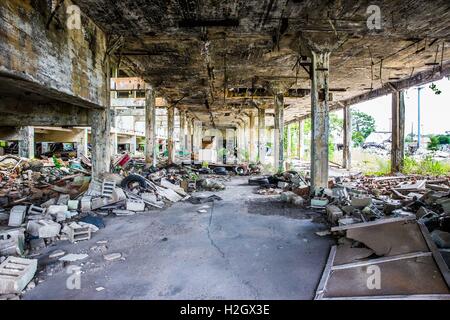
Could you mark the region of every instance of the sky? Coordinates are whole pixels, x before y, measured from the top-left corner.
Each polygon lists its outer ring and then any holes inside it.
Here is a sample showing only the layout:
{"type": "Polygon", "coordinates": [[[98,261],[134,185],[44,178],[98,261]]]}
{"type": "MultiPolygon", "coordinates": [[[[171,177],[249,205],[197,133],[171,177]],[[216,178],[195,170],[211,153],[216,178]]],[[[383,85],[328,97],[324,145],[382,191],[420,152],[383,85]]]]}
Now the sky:
{"type": "MultiPolygon", "coordinates": [[[[430,84],[424,85],[421,91],[421,102],[422,134],[426,135],[431,134],[442,134],[450,130],[450,81],[447,77],[442,80],[433,83],[443,92],[438,96],[429,88],[430,84]]],[[[351,108],[364,112],[373,116],[376,121],[377,131],[391,131],[391,96],[387,95],[376,99],[352,106],[351,108]]],[[[409,134],[414,126],[414,133],[417,134],[418,114],[418,91],[416,86],[406,91],[405,99],[406,109],[406,117],[405,124],[406,134],[409,134]]]]}

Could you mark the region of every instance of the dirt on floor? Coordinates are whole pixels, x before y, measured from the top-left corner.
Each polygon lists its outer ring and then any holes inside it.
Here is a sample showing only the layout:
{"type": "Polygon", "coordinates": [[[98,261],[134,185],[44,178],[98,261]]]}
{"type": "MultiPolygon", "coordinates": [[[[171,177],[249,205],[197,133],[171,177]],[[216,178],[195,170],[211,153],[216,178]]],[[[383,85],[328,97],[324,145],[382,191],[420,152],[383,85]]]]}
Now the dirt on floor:
{"type": "MultiPolygon", "coordinates": [[[[255,193],[256,187],[248,186],[246,178],[236,177],[228,181],[226,190],[214,193],[223,199],[217,202],[197,205],[186,202],[180,202],[167,209],[128,217],[105,217],[106,227],[94,234],[91,240],[74,244],[64,241],[45,249],[39,257],[38,285],[24,295],[24,299],[64,299],[68,300],[89,299],[253,299],[312,299],[323,271],[333,239],[317,236],[316,232],[328,229],[324,225],[313,221],[314,215],[320,215],[279,204],[255,193]],[[67,253],[88,254],[86,259],[71,263],[63,263],[48,256],[56,250],[63,250],[67,253]],[[70,291],[74,265],[81,268],[80,287],[70,291]],[[104,256],[116,253],[121,255],[117,260],[107,261],[104,256]]],[[[210,195],[214,194],[207,192],[201,194],[210,195]]]]}

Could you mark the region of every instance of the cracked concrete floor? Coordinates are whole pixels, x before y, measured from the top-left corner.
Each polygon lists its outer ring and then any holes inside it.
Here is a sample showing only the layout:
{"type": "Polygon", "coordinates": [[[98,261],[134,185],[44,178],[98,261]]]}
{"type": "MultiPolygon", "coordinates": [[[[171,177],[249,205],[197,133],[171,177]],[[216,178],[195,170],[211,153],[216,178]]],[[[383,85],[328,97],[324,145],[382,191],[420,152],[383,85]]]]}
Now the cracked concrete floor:
{"type": "Polygon", "coordinates": [[[220,202],[198,205],[187,203],[178,203],[165,210],[128,217],[109,217],[105,219],[106,227],[95,234],[91,240],[75,244],[61,242],[45,250],[40,260],[41,268],[47,265],[39,275],[44,281],[24,295],[24,299],[151,299],[186,299],[190,300],[213,299],[285,299],[292,300],[313,298],[333,240],[319,237],[314,233],[326,228],[310,219],[316,214],[276,204],[276,200],[254,194],[255,187],[249,186],[245,178],[233,178],[227,185],[227,190],[215,193],[224,199],[220,202]],[[67,267],[48,260],[46,253],[61,249],[69,253],[89,253],[89,258],[77,263],[82,269],[81,290],[70,290],[66,289],[67,267]],[[97,241],[107,240],[108,253],[122,252],[124,259],[107,263],[103,258],[104,253],[92,251],[97,241]],[[197,211],[206,205],[210,206],[202,215],[197,211]],[[96,292],[97,287],[104,287],[104,291],[96,292]],[[267,201],[267,206],[261,205],[261,201],[267,201]]]}

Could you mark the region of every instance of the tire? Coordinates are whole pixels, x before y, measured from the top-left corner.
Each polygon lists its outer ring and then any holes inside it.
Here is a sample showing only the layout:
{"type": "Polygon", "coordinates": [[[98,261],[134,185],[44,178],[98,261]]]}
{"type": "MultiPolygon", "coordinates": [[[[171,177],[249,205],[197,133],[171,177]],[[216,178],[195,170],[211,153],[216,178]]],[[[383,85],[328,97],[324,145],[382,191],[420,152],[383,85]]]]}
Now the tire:
{"type": "Polygon", "coordinates": [[[262,186],[269,185],[270,183],[267,177],[262,177],[264,178],[253,178],[249,179],[249,185],[254,186],[262,186]]]}
{"type": "Polygon", "coordinates": [[[214,169],[214,173],[218,175],[227,175],[227,172],[225,168],[223,167],[218,167],[214,169]]]}
{"type": "Polygon", "coordinates": [[[235,173],[240,176],[244,176],[248,174],[246,173],[248,173],[244,167],[236,167],[235,169],[235,173]]]}
{"type": "Polygon", "coordinates": [[[127,190],[131,190],[131,185],[133,185],[138,184],[141,188],[146,189],[147,185],[146,181],[144,180],[146,179],[141,176],[132,174],[123,179],[123,180],[121,184],[121,187],[127,190]]]}

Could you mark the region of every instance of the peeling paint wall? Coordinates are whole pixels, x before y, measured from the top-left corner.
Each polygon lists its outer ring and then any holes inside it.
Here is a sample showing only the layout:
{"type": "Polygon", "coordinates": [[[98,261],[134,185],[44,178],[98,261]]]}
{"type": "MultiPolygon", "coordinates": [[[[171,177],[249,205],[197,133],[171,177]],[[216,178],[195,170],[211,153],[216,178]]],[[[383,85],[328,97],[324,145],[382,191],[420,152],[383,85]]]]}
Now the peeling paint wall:
{"type": "Polygon", "coordinates": [[[50,90],[56,99],[58,93],[64,94],[69,97],[80,98],[90,104],[106,106],[106,81],[103,69],[103,63],[106,50],[106,37],[103,31],[81,12],[81,29],[70,30],[67,26],[68,17],[67,10],[73,3],[67,0],[54,12],[56,12],[52,17],[52,2],[57,3],[57,1],[37,0],[1,0],[0,5],[0,76],[12,77],[32,82],[50,90]]]}

